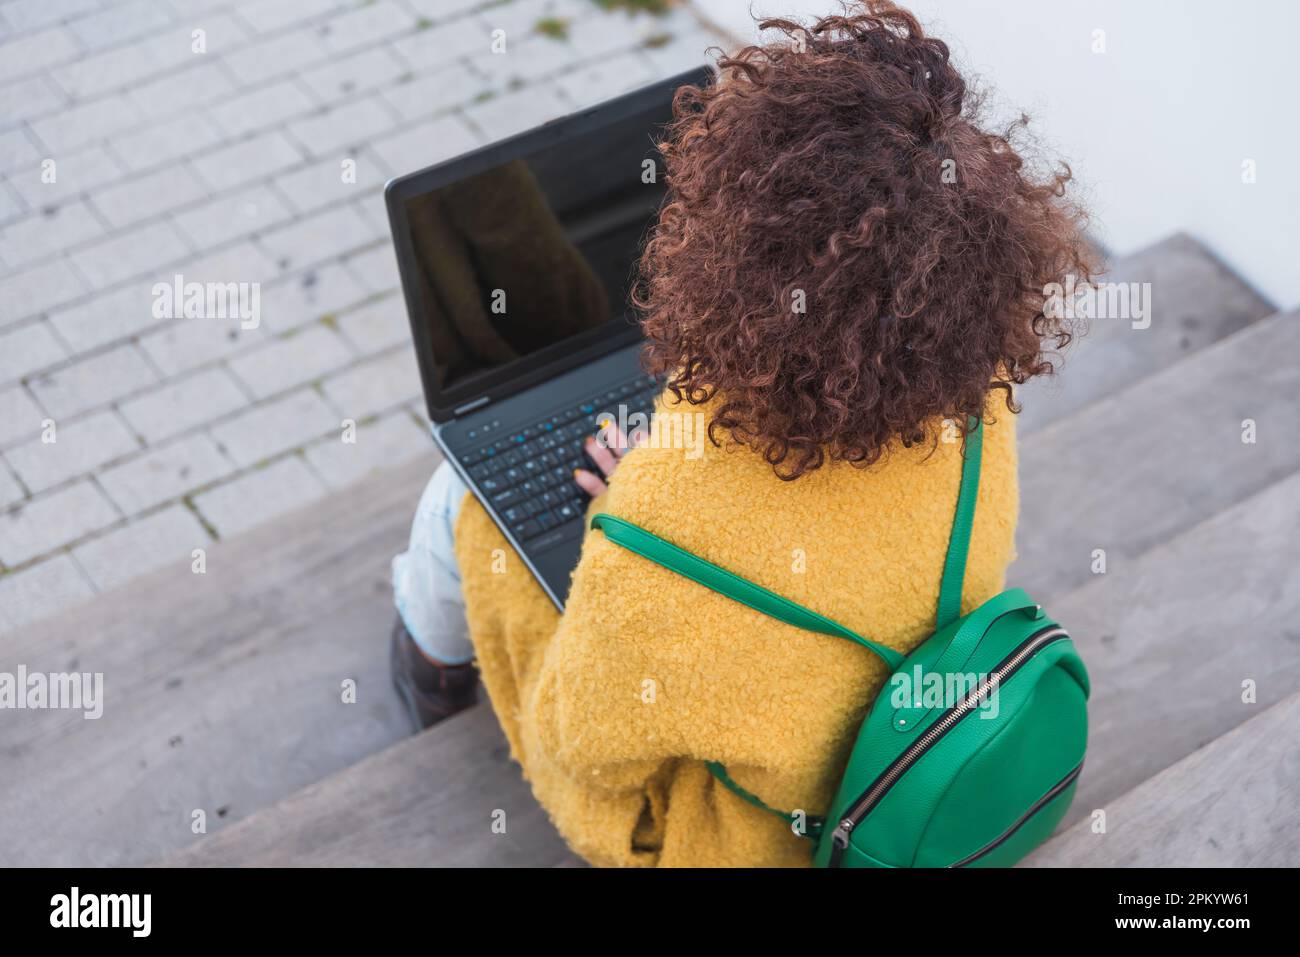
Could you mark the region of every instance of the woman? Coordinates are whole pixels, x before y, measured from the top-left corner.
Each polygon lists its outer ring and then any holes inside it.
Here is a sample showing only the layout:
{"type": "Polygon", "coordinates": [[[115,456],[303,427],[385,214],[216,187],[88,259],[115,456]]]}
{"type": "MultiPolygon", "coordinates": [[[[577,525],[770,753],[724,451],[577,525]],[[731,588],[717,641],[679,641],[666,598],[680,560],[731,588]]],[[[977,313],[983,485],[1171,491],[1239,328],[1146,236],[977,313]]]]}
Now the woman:
{"type": "MultiPolygon", "coordinates": [[[[664,151],[670,194],[643,258],[635,303],[644,317],[647,368],[668,378],[656,425],[675,414],[703,415],[710,441],[703,448],[665,441],[662,429],[632,451],[612,428],[588,448],[593,467],[575,478],[593,497],[590,511],[614,514],[900,651],[908,652],[930,632],[958,486],[964,429],[974,416],[985,422],[983,466],[963,597],[963,612],[998,592],[1012,555],[1017,496],[1012,386],[1053,371],[1044,351],[1068,342],[1069,330],[1044,313],[1043,286],[1066,275],[1091,275],[1078,213],[1061,199],[1070,171],[1034,176],[1006,137],[980,129],[977,107],[940,41],[926,36],[910,13],[879,0],[810,27],[768,20],[782,39],[724,58],[719,84],[680,90],[664,151]]],[[[783,625],[656,566],[589,531],[564,615],[560,617],[477,503],[444,466],[425,492],[407,553],[396,560],[398,680],[428,723],[473,701],[476,660],[491,701],[535,794],[572,847],[593,863],[627,865],[804,865],[811,848],[787,826],[719,785],[705,763],[722,761],[738,784],[773,806],[823,813],[833,793],[856,731],[886,675],[877,659],[857,646],[783,625]]]]}

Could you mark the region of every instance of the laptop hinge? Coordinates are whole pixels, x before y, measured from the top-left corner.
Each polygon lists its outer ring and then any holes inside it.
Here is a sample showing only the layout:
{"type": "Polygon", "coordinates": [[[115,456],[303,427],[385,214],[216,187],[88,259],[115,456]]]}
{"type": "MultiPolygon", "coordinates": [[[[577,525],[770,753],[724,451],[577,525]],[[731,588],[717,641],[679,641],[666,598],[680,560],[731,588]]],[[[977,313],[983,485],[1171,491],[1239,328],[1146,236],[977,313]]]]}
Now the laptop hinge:
{"type": "Polygon", "coordinates": [[[474,400],[453,409],[452,416],[459,416],[479,408],[489,403],[491,400],[489,396],[482,396],[474,400]]]}

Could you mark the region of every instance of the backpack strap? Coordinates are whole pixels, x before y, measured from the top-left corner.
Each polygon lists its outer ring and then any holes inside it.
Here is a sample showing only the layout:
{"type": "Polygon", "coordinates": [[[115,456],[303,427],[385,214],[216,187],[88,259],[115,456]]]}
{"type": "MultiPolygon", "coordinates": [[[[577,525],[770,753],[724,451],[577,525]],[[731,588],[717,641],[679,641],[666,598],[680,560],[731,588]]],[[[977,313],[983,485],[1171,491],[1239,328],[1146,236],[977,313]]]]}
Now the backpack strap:
{"type": "MultiPolygon", "coordinates": [[[[630,522],[602,512],[592,516],[591,528],[602,530],[613,543],[753,609],[795,627],[850,640],[870,650],[894,672],[905,662],[905,656],[893,649],[866,638],[832,620],[687,551],[630,522]]],[[[973,428],[967,433],[960,487],[940,586],[936,631],[956,618],[960,611],[966,561],[978,490],[982,444],[982,419],[972,418],[973,428]]],[[[710,760],[705,764],[715,779],[746,802],[793,825],[799,820],[799,815],[773,808],[734,781],[722,763],[710,760]]],[[[801,835],[816,840],[825,824],[823,818],[805,814],[806,827],[801,835]]]]}
{"type": "Polygon", "coordinates": [[[981,468],[983,423],[981,418],[971,417],[972,426],[966,435],[960,486],[942,576],[936,614],[936,631],[941,630],[959,616],[960,612],[967,557],[977,499],[981,468]]]}
{"type": "Polygon", "coordinates": [[[850,640],[872,651],[893,671],[902,665],[906,657],[895,650],[859,635],[838,623],[691,553],[625,520],[603,513],[599,513],[592,517],[591,527],[602,530],[609,540],[657,564],[766,615],[799,628],[850,640]]]}
{"type": "Polygon", "coordinates": [[[802,814],[802,827],[796,830],[796,825],[800,825],[800,814],[782,811],[767,804],[756,795],[742,787],[733,780],[722,763],[714,761],[707,761],[706,766],[712,775],[729,790],[748,803],[783,820],[799,835],[815,841],[819,839],[825,825],[825,817],[806,814],[802,814]]]}
{"type": "MultiPolygon", "coordinates": [[[[796,627],[853,641],[876,654],[892,672],[897,670],[906,658],[901,653],[864,637],[830,619],[787,599],[675,545],[632,523],[605,513],[599,513],[592,517],[591,528],[602,530],[609,540],[657,564],[766,615],[796,627]]],[[[783,820],[793,828],[801,821],[801,815],[772,807],[734,781],[722,763],[708,760],[706,766],[715,779],[744,801],[783,820]]],[[[818,839],[825,823],[822,817],[804,813],[802,817],[803,827],[795,832],[814,841],[818,839]]]]}

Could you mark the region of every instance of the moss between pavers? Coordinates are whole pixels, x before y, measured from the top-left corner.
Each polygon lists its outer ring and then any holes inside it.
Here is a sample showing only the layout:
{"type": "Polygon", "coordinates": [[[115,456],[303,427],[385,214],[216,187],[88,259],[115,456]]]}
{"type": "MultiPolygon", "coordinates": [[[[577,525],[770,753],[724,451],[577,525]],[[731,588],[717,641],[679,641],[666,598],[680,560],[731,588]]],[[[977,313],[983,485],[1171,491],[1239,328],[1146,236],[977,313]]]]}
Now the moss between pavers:
{"type": "Polygon", "coordinates": [[[214,541],[221,541],[220,535],[214,526],[211,525],[197,508],[190,495],[186,495],[181,500],[182,505],[188,509],[214,541]]]}
{"type": "Polygon", "coordinates": [[[534,27],[535,32],[557,40],[566,40],[569,35],[569,20],[556,17],[549,17],[538,20],[534,27]]]}
{"type": "Polygon", "coordinates": [[[599,6],[607,11],[620,9],[632,12],[646,12],[658,15],[666,14],[669,10],[670,5],[669,0],[592,0],[599,6]]]}

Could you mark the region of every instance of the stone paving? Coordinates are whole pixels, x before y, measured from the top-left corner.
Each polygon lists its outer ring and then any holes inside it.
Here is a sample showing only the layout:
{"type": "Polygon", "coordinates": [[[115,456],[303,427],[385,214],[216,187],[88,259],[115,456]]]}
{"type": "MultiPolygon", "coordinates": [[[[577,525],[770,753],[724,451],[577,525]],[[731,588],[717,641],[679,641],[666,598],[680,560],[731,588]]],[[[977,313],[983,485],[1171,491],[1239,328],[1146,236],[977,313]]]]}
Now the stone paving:
{"type": "Polygon", "coordinates": [[[385,180],[702,62],[717,37],[681,4],[662,15],[605,10],[594,0],[122,0],[0,0],[0,631],[12,629],[169,563],[190,563],[198,550],[428,449],[423,408],[382,200],[385,180]],[[159,290],[179,274],[185,283],[258,284],[260,318],[158,318],[159,290]],[[356,423],[355,442],[344,441],[346,420],[356,423]]]}

